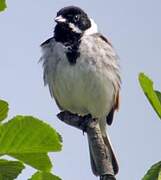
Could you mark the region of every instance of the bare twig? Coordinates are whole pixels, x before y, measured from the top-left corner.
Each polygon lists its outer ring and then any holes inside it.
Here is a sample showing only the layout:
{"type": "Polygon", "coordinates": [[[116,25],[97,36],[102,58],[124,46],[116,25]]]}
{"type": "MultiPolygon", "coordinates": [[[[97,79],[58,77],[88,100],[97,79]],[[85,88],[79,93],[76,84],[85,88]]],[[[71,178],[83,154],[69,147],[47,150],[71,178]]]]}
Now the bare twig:
{"type": "Polygon", "coordinates": [[[73,114],[67,111],[63,111],[65,112],[60,112],[57,116],[60,120],[69,125],[77,128],[84,131],[84,127],[82,125],[83,122],[86,121],[86,129],[87,135],[90,140],[93,151],[92,152],[95,158],[94,160],[96,165],[97,171],[98,171],[100,176],[100,180],[115,180],[112,163],[111,161],[110,154],[109,150],[106,147],[103,140],[99,125],[97,120],[93,120],[92,118],[88,117],[88,119],[84,117],[79,116],[75,114],[73,114]]]}

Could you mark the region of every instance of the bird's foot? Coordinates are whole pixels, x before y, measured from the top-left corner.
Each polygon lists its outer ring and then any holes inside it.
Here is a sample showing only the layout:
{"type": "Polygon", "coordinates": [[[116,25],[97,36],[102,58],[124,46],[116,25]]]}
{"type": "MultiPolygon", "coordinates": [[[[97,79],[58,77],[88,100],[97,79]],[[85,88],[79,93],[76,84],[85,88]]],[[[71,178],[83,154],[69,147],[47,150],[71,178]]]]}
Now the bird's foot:
{"type": "Polygon", "coordinates": [[[63,111],[58,114],[57,115],[58,118],[62,121],[72,126],[77,127],[77,128],[82,130],[84,134],[86,131],[87,133],[87,128],[91,127],[93,124],[97,123],[97,119],[96,118],[92,118],[91,114],[85,115],[86,116],[81,116],[77,114],[74,114],[68,111],[63,111]]]}
{"type": "Polygon", "coordinates": [[[83,135],[86,131],[87,133],[87,129],[89,121],[91,121],[92,117],[91,114],[90,114],[83,116],[81,121],[80,122],[79,127],[80,125],[80,127],[83,131],[83,135]]]}

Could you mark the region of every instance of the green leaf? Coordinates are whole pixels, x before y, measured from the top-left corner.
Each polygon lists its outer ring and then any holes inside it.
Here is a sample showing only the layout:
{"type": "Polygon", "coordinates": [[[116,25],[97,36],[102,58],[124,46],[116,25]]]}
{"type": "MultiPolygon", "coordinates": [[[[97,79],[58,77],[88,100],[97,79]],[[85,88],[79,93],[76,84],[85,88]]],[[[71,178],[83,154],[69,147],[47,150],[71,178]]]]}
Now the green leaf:
{"type": "Polygon", "coordinates": [[[33,167],[39,170],[48,171],[50,171],[51,167],[51,163],[47,154],[49,152],[61,151],[61,136],[52,128],[47,124],[33,117],[29,116],[16,116],[16,117],[6,123],[2,124],[0,128],[0,154],[2,155],[6,154],[16,158],[33,167]]]}
{"type": "Polygon", "coordinates": [[[8,6],[6,6],[6,1],[4,0],[0,0],[0,11],[6,10],[4,9],[8,6]]]}
{"type": "Polygon", "coordinates": [[[34,174],[31,178],[31,179],[28,180],[61,180],[59,177],[54,175],[50,173],[42,172],[38,172],[34,174]]]}
{"type": "Polygon", "coordinates": [[[0,121],[2,121],[7,117],[9,108],[8,107],[8,103],[6,101],[0,100],[0,121]]]}
{"type": "Polygon", "coordinates": [[[161,161],[155,164],[149,169],[147,173],[142,179],[143,180],[160,180],[159,177],[160,179],[159,175],[160,177],[161,165],[161,161]]]}
{"type": "Polygon", "coordinates": [[[139,81],[142,88],[146,96],[154,109],[160,118],[161,118],[161,107],[160,94],[157,90],[157,94],[156,92],[153,88],[153,81],[144,74],[142,73],[140,73],[139,76],[139,81]]]}
{"type": "Polygon", "coordinates": [[[158,180],[161,180],[161,168],[160,170],[158,180]]]}
{"type": "Polygon", "coordinates": [[[47,124],[41,121],[36,118],[29,116],[16,116],[16,117],[6,123],[3,124],[0,129],[0,154],[15,154],[36,153],[42,153],[60,151],[61,149],[61,139],[59,134],[52,128],[47,124]]]}
{"type": "Polygon", "coordinates": [[[25,164],[29,165],[38,170],[49,172],[51,170],[52,166],[52,164],[47,154],[43,153],[35,153],[31,154],[29,153],[27,154],[8,154],[8,155],[13,157],[19,160],[24,162],[25,164]]]}
{"type": "Polygon", "coordinates": [[[161,92],[157,91],[155,91],[156,94],[161,104],[161,92]]]}
{"type": "Polygon", "coordinates": [[[16,178],[21,172],[25,167],[24,166],[21,162],[17,161],[7,161],[9,160],[0,159],[0,180],[12,180],[16,178]]]}

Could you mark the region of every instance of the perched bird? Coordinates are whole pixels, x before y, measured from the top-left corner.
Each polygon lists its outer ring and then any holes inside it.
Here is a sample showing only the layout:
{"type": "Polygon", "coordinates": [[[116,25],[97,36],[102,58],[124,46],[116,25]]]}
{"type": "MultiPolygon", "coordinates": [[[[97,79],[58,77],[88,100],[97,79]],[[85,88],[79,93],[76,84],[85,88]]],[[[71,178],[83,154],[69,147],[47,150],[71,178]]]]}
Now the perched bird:
{"type": "MultiPolygon", "coordinates": [[[[106,132],[106,122],[109,126],[112,124],[114,112],[119,108],[119,94],[121,81],[120,76],[120,68],[118,62],[118,58],[112,45],[103,35],[99,33],[96,24],[80,7],[70,6],[61,9],[57,14],[55,19],[56,25],[54,31],[54,36],[41,44],[42,52],[41,60],[43,61],[44,75],[44,81],[46,86],[48,84],[51,95],[55,100],[58,106],[61,110],[68,111],[83,116],[90,114],[94,118],[98,118],[103,139],[105,144],[110,152],[110,156],[112,163],[114,174],[118,174],[118,164],[106,132]]],[[[98,171],[95,162],[95,158],[92,153],[92,148],[89,141],[89,145],[91,160],[91,164],[94,174],[98,176],[98,171]]]]}

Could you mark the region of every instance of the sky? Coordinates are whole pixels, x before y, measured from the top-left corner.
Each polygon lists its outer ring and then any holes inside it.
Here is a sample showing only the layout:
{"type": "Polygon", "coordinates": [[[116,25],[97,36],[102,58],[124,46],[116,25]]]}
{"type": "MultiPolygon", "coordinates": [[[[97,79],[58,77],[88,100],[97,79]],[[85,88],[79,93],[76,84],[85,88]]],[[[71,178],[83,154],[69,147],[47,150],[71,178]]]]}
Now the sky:
{"type": "MultiPolygon", "coordinates": [[[[138,73],[143,72],[153,79],[156,89],[161,90],[161,25],[160,21],[161,13],[161,0],[155,0],[151,1],[143,0],[120,0],[122,1],[110,0],[97,1],[75,0],[66,1],[64,0],[33,0],[24,1],[20,0],[15,1],[7,0],[8,6],[6,11],[0,14],[0,81],[1,85],[0,90],[0,98],[9,102],[10,106],[9,118],[18,114],[27,115],[32,115],[42,119],[56,129],[63,136],[63,150],[59,153],[50,153],[54,165],[53,172],[58,175],[64,180],[94,180],[99,179],[91,173],[88,149],[87,138],[82,132],[59,121],[55,116],[59,111],[54,101],[50,96],[48,88],[43,86],[42,69],[41,65],[38,61],[41,55],[41,51],[39,45],[45,40],[52,36],[55,24],[54,19],[56,13],[60,8],[71,5],[76,5],[82,8],[94,19],[98,26],[100,32],[110,39],[118,54],[121,67],[122,80],[121,95],[121,100],[119,112],[115,116],[114,123],[108,129],[111,139],[113,145],[119,161],[120,169],[117,180],[140,180],[150,166],[161,159],[161,145],[160,141],[161,123],[145,97],[138,83],[138,73]]],[[[28,166],[17,179],[24,180],[30,177],[36,171],[28,166]]]]}

